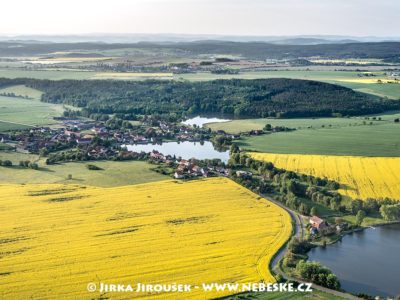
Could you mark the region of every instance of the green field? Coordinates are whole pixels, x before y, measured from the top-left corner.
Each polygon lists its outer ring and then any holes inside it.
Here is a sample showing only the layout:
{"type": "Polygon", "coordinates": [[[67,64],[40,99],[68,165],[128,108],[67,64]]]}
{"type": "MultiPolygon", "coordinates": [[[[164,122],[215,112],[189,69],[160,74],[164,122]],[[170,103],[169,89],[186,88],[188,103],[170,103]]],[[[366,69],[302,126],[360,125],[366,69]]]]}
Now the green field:
{"type": "Polygon", "coordinates": [[[337,128],[303,129],[290,132],[286,132],[257,136],[247,137],[237,142],[241,148],[256,151],[273,153],[296,154],[314,154],[337,155],[372,156],[400,156],[400,124],[390,123],[384,123],[377,125],[372,125],[350,126],[337,128]]]}
{"type": "Polygon", "coordinates": [[[339,118],[314,118],[292,119],[251,119],[233,120],[228,122],[218,123],[212,123],[205,125],[213,130],[223,130],[229,133],[234,133],[247,132],[251,130],[261,130],[267,123],[276,126],[283,126],[296,129],[296,131],[275,133],[258,136],[244,137],[236,143],[242,148],[256,151],[274,153],[301,154],[359,155],[366,156],[400,156],[400,124],[394,122],[395,119],[400,117],[400,113],[387,113],[389,114],[376,115],[376,120],[373,120],[371,115],[368,120],[363,117],[339,118]]]}
{"type": "MultiPolygon", "coordinates": [[[[233,120],[228,122],[210,123],[205,125],[213,130],[223,130],[226,132],[236,134],[242,132],[247,132],[251,130],[262,130],[266,124],[270,124],[273,126],[283,126],[296,129],[306,129],[311,128],[316,129],[324,127],[329,128],[337,128],[341,127],[362,125],[365,120],[363,117],[354,117],[350,118],[311,118],[289,119],[269,119],[265,118],[253,119],[245,119],[233,120]]],[[[389,117],[382,117],[384,121],[386,118],[387,121],[395,119],[391,116],[389,117]]],[[[373,123],[380,123],[383,121],[377,121],[373,123]]]]}
{"type": "Polygon", "coordinates": [[[41,102],[39,100],[42,92],[22,86],[13,86],[0,90],[0,93],[14,93],[21,96],[27,96],[33,99],[28,99],[17,97],[0,96],[0,132],[9,130],[22,129],[37,125],[48,125],[57,123],[53,119],[52,117],[61,116],[64,110],[62,105],[59,105],[41,102]]]}
{"type": "Polygon", "coordinates": [[[373,84],[353,83],[333,82],[330,83],[333,83],[347,87],[357,91],[371,94],[376,95],[380,97],[386,97],[390,99],[393,99],[400,100],[400,84],[373,84]]]}
{"type": "Polygon", "coordinates": [[[0,77],[11,78],[31,78],[38,79],[61,80],[75,79],[76,80],[126,80],[133,81],[137,80],[173,78],[171,73],[148,73],[110,72],[101,72],[89,71],[73,69],[68,69],[65,68],[57,70],[35,70],[13,69],[0,69],[0,77]],[[164,75],[166,76],[160,76],[159,74],[164,75]]]}
{"type": "Polygon", "coordinates": [[[16,86],[12,86],[0,89],[0,94],[14,93],[17,97],[18,96],[24,97],[36,100],[40,100],[43,93],[41,91],[22,85],[18,85],[16,86]]]}
{"type": "Polygon", "coordinates": [[[29,128],[32,126],[20,124],[3,121],[0,121],[0,132],[2,132],[10,130],[20,130],[29,128]]]}
{"type": "Polygon", "coordinates": [[[9,69],[0,69],[0,77],[11,78],[23,78],[46,79],[54,80],[71,79],[79,79],[77,80],[89,79],[97,73],[89,71],[69,70],[32,70],[20,69],[14,68],[16,69],[7,68],[9,69]]]}
{"type": "MultiPolygon", "coordinates": [[[[151,170],[154,166],[145,162],[137,161],[122,162],[104,161],[98,161],[85,163],[83,162],[74,162],[55,165],[45,165],[44,160],[42,159],[38,161],[40,170],[27,169],[16,166],[10,168],[6,167],[0,167],[0,184],[8,183],[25,184],[50,183],[68,183],[106,187],[119,186],[156,181],[168,179],[169,177],[162,175],[151,170]],[[86,166],[88,163],[93,164],[104,170],[88,170],[86,166]],[[72,180],[67,179],[68,175],[72,175],[72,180]]],[[[0,160],[10,159],[17,166],[20,160],[24,160],[37,161],[39,156],[12,152],[0,152],[0,160]]]]}

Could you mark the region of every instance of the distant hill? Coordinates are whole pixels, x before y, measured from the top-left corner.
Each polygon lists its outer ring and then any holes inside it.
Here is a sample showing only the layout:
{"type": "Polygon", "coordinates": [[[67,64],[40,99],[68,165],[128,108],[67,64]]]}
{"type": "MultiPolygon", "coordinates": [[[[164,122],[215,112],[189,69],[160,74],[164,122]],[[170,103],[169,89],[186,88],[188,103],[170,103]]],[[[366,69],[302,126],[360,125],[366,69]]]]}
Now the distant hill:
{"type": "Polygon", "coordinates": [[[329,44],[334,44],[353,43],[357,43],[360,41],[350,39],[338,40],[321,39],[317,38],[292,38],[288,39],[281,39],[274,41],[269,42],[273,44],[284,45],[310,45],[329,44]]]}
{"type": "MultiPolygon", "coordinates": [[[[345,58],[376,58],[397,61],[400,57],[400,42],[387,42],[351,43],[304,45],[295,45],[258,42],[235,42],[211,40],[205,40],[203,41],[171,43],[160,43],[144,42],[124,44],[88,43],[44,43],[0,42],[0,57],[14,56],[31,56],[42,55],[47,53],[67,51],[72,52],[94,52],[104,50],[127,49],[143,49],[149,51],[158,51],[165,49],[170,53],[176,51],[177,55],[197,56],[205,54],[212,55],[233,55],[245,57],[251,59],[294,59],[315,56],[327,57],[336,59],[345,58]]],[[[312,40],[303,40],[303,43],[310,43],[312,40]]],[[[284,43],[291,43],[290,39],[284,43]]]]}
{"type": "Polygon", "coordinates": [[[53,43],[117,43],[135,43],[139,42],[168,43],[188,42],[210,40],[214,40],[238,42],[264,42],[280,44],[306,45],[313,44],[340,43],[345,41],[350,42],[371,42],[394,41],[400,41],[400,36],[396,37],[376,37],[372,36],[364,37],[345,36],[335,35],[308,35],[286,36],[265,36],[259,35],[255,36],[237,35],[205,34],[142,34],[138,33],[126,34],[100,34],[62,35],[28,35],[6,36],[0,36],[0,41],[40,42],[53,43]]]}

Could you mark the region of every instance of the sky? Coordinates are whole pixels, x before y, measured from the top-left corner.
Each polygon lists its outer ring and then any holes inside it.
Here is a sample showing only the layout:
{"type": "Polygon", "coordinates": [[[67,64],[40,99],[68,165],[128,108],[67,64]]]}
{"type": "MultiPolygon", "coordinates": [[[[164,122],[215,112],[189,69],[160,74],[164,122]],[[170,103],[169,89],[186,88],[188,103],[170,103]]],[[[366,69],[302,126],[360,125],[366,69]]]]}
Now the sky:
{"type": "Polygon", "coordinates": [[[0,34],[20,35],[25,34],[41,34],[45,35],[103,33],[172,33],[195,34],[252,35],[335,35],[358,36],[399,36],[400,0],[111,0],[1,0],[0,34]]]}

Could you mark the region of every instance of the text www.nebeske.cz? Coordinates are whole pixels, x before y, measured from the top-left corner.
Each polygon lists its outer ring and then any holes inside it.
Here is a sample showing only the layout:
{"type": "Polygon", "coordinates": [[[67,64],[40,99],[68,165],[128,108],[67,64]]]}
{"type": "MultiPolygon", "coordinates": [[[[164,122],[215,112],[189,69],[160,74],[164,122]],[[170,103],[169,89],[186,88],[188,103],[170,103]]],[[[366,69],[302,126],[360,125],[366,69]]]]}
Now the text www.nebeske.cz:
{"type": "Polygon", "coordinates": [[[89,283],[87,286],[88,292],[93,292],[97,291],[101,293],[117,293],[122,292],[129,293],[180,293],[191,292],[196,290],[200,290],[206,292],[312,292],[312,284],[308,283],[302,283],[296,286],[292,283],[203,283],[199,285],[181,284],[145,284],[141,283],[133,284],[126,284],[102,283],[97,284],[93,283],[89,283]]]}

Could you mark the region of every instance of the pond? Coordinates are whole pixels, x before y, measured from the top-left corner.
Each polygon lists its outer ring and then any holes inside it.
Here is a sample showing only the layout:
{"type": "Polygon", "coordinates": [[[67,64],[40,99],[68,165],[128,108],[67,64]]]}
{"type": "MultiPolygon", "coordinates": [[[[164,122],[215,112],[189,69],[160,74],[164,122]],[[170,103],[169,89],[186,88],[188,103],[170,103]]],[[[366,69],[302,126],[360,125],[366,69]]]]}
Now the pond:
{"type": "Polygon", "coordinates": [[[197,125],[199,127],[203,127],[205,123],[206,124],[208,123],[227,122],[231,120],[227,119],[223,119],[215,117],[206,117],[196,116],[196,117],[188,119],[182,122],[183,124],[193,126],[193,125],[197,125]]]}
{"type": "Polygon", "coordinates": [[[393,297],[400,294],[400,224],[395,224],[368,229],[350,234],[343,237],[342,241],[324,248],[320,247],[312,249],[309,253],[309,260],[318,261],[329,268],[339,277],[343,289],[349,292],[356,293],[365,293],[370,295],[389,296],[393,297]]]}
{"type": "Polygon", "coordinates": [[[160,144],[149,144],[127,145],[126,146],[129,151],[139,152],[143,151],[146,152],[150,152],[156,150],[165,155],[174,155],[177,157],[181,157],[184,159],[196,158],[201,160],[206,159],[219,159],[226,163],[229,158],[229,151],[219,151],[215,149],[212,143],[208,141],[202,143],[198,142],[192,142],[186,141],[184,142],[167,142],[160,144]]]}

